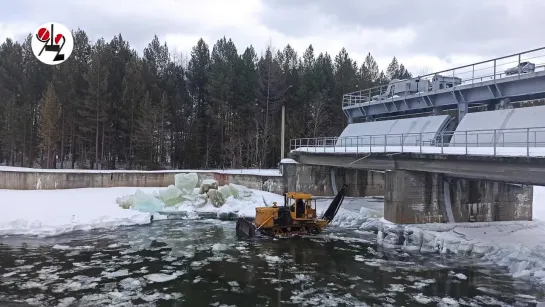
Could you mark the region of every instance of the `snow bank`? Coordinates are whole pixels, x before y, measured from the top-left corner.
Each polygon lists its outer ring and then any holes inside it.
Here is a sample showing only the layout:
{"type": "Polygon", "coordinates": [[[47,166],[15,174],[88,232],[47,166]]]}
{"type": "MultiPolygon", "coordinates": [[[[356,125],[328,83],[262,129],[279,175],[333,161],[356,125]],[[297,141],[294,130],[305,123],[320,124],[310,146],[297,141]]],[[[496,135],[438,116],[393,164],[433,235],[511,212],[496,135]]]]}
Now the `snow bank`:
{"type": "Polygon", "coordinates": [[[439,224],[397,225],[381,220],[376,242],[388,248],[400,248],[408,252],[434,253],[453,253],[461,256],[477,258],[507,268],[514,278],[526,280],[533,280],[545,285],[545,222],[539,221],[525,221],[503,222],[474,223],[439,224]]]}
{"type": "MultiPolygon", "coordinates": [[[[0,235],[22,235],[53,236],[77,230],[88,230],[96,228],[110,228],[125,225],[145,224],[150,223],[151,214],[132,210],[125,210],[116,206],[116,197],[123,194],[134,192],[137,188],[86,188],[82,189],[56,190],[0,190],[0,213],[0,235]]],[[[147,188],[143,190],[150,190],[154,188],[147,188]]]]}
{"type": "Polygon", "coordinates": [[[298,164],[298,162],[293,159],[289,158],[285,158],[281,160],[280,163],[281,164],[298,164]]]}

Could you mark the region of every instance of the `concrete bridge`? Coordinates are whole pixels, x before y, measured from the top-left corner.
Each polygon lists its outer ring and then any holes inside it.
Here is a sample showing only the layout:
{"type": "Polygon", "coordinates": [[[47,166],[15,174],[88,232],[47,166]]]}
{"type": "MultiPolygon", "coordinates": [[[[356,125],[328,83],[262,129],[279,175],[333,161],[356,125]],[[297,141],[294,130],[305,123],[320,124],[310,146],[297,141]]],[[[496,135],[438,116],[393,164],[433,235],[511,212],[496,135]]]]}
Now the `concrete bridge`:
{"type": "MultiPolygon", "coordinates": [[[[302,189],[307,185],[318,185],[312,179],[316,172],[323,173],[317,178],[324,178],[323,172],[331,172],[329,183],[333,192],[339,181],[348,184],[354,196],[385,195],[385,219],[397,223],[413,223],[532,220],[533,185],[545,185],[545,106],[513,108],[510,102],[529,98],[545,97],[545,80],[542,72],[521,70],[502,80],[497,76],[499,59],[493,60],[492,81],[481,83],[475,82],[475,65],[468,65],[473,71],[470,85],[450,82],[458,78],[443,79],[435,77],[427,84],[444,82],[447,86],[434,90],[427,90],[386,99],[361,92],[346,94],[343,101],[343,107],[349,123],[339,137],[292,139],[290,155],[298,164],[282,166],[294,182],[286,186],[302,189]],[[471,110],[468,106],[473,103],[486,105],[487,111],[471,110]],[[354,119],[358,117],[367,121],[354,124],[354,119]],[[483,89],[490,92],[491,97],[485,97],[483,89]],[[447,106],[451,110],[443,110],[440,106],[447,106]],[[416,110],[421,117],[413,117],[416,110]],[[454,116],[449,111],[457,109],[454,116]]],[[[521,53],[517,55],[518,68],[525,65],[521,53]]],[[[412,91],[412,80],[404,80],[402,84],[412,91]]]]}
{"type": "MultiPolygon", "coordinates": [[[[495,143],[490,147],[453,146],[447,143],[431,146],[423,143],[407,145],[365,146],[328,145],[326,139],[306,139],[307,145],[299,144],[304,140],[292,140],[292,150],[289,156],[301,164],[291,167],[329,167],[333,177],[339,177],[333,172],[343,169],[351,169],[354,174],[330,182],[343,181],[356,191],[356,196],[385,195],[385,219],[397,223],[458,222],[483,221],[532,220],[532,208],[533,185],[545,185],[545,143],[524,142],[525,146],[511,147],[495,143]]],[[[505,129],[502,133],[518,133],[524,135],[541,128],[534,129],[505,129]]],[[[473,135],[485,135],[490,131],[467,131],[473,135]]],[[[375,135],[374,137],[383,139],[393,135],[375,135]]],[[[418,140],[425,140],[423,136],[418,136],[418,140]]],[[[298,174],[298,169],[293,169],[294,174],[298,174]]]]}

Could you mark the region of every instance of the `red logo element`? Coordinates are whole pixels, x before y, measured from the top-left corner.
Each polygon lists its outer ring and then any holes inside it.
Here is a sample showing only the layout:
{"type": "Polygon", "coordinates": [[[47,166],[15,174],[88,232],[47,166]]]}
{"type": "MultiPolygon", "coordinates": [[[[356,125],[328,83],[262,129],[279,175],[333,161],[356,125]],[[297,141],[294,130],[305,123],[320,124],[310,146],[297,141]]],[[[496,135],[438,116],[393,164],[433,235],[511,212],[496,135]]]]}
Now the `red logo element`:
{"type": "Polygon", "coordinates": [[[64,38],[65,37],[61,34],[57,34],[55,38],[55,44],[58,44],[60,40],[64,38]]]}
{"type": "Polygon", "coordinates": [[[47,42],[49,40],[50,34],[49,30],[45,28],[40,28],[37,34],[37,38],[42,42],[47,42]]]}

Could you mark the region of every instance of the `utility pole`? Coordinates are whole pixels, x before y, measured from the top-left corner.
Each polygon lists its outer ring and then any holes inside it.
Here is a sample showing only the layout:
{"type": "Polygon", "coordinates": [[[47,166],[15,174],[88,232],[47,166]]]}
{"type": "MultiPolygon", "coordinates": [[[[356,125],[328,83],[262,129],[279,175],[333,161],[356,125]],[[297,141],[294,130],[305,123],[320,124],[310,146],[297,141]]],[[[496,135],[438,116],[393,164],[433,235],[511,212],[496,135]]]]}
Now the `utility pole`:
{"type": "Polygon", "coordinates": [[[285,148],[285,100],[283,104],[282,103],[282,108],[281,113],[282,111],[281,126],[281,160],[285,158],[285,152],[284,154],[285,148]]]}
{"type": "MultiPolygon", "coordinates": [[[[281,117],[282,115],[281,122],[281,159],[280,161],[285,158],[285,103],[286,105],[285,97],[283,100],[281,112],[281,117]]],[[[291,85],[287,87],[282,94],[282,96],[293,86],[291,85]]]]}

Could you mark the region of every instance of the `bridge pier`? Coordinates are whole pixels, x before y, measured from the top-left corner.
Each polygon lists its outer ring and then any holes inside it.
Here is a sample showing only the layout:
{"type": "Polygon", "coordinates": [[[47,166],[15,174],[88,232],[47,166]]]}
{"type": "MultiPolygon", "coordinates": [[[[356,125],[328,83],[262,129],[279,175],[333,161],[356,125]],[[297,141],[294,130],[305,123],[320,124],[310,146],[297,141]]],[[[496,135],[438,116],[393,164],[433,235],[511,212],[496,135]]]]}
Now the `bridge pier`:
{"type": "Polygon", "coordinates": [[[444,213],[445,206],[441,206],[440,198],[443,194],[442,187],[439,183],[441,175],[425,172],[398,170],[386,172],[385,177],[384,218],[391,222],[401,224],[438,223],[442,223],[447,221],[446,210],[444,213]]]}
{"type": "Polygon", "coordinates": [[[444,174],[415,171],[399,170],[385,172],[385,194],[384,215],[385,219],[391,222],[401,224],[458,222],[481,222],[527,220],[532,220],[532,209],[533,185],[522,185],[482,180],[472,180],[456,178],[450,178],[444,174]]]}

